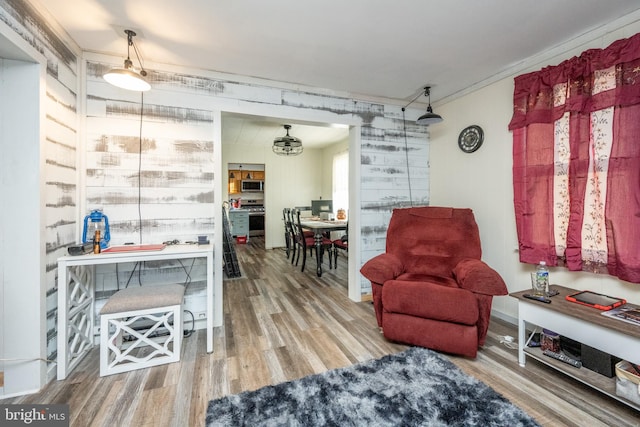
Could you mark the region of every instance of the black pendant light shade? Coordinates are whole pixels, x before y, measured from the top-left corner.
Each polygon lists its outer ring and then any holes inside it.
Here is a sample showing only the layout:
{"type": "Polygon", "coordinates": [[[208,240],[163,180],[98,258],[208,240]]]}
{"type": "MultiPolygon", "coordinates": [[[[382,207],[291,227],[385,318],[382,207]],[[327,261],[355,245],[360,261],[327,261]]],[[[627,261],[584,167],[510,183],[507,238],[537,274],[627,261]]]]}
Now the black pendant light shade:
{"type": "Polygon", "coordinates": [[[442,122],[443,118],[439,115],[434,113],[430,103],[430,87],[426,86],[425,89],[425,94],[428,98],[428,103],[427,112],[421,116],[417,119],[416,123],[422,125],[428,125],[442,122]]]}
{"type": "Polygon", "coordinates": [[[289,130],[291,127],[291,125],[283,125],[286,130],[286,135],[282,137],[275,138],[273,144],[272,148],[273,152],[279,155],[283,155],[287,156],[292,155],[300,155],[303,151],[302,143],[300,139],[289,135],[289,130]]]}
{"type": "MultiPolygon", "coordinates": [[[[422,125],[428,125],[442,122],[443,118],[439,115],[434,113],[430,103],[430,86],[426,86],[424,89],[424,95],[428,97],[428,105],[426,113],[420,116],[416,121],[417,124],[422,125]]],[[[407,107],[417,100],[421,95],[421,93],[414,98],[406,105],[402,107],[403,117],[404,122],[404,113],[407,107]]]]}

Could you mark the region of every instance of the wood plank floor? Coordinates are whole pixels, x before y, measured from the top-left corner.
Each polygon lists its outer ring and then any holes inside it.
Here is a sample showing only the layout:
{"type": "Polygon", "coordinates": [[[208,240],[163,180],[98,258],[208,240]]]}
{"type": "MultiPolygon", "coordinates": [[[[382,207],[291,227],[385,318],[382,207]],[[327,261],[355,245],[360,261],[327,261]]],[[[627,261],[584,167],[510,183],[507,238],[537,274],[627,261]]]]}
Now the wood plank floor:
{"type": "MultiPolygon", "coordinates": [[[[206,333],[203,329],[185,339],[181,362],[100,378],[98,348],[94,349],[66,380],[50,382],[40,393],[12,399],[0,400],[0,404],[15,403],[70,404],[71,426],[203,426],[208,400],[285,381],[402,351],[406,346],[388,342],[377,329],[371,302],[354,303],[347,298],[347,263],[344,255],[339,257],[337,269],[326,269],[321,279],[316,276],[313,260],[309,260],[304,273],[290,264],[281,248],[265,251],[262,238],[251,238],[249,244],[237,246],[243,278],[225,280],[224,316],[225,326],[214,329],[214,353],[206,354],[206,333]]],[[[452,356],[447,356],[463,370],[488,384],[518,405],[544,426],[640,426],[640,413],[534,361],[528,361],[526,369],[517,365],[517,351],[499,343],[503,335],[518,336],[514,325],[493,318],[486,344],[475,360],[452,356]]]]}

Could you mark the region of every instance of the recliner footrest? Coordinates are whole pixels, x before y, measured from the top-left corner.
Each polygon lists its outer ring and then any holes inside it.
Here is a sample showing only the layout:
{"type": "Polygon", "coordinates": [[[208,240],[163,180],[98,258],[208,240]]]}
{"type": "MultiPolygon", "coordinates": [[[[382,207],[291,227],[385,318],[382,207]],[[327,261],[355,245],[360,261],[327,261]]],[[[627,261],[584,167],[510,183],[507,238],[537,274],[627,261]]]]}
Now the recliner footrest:
{"type": "Polygon", "coordinates": [[[439,285],[422,282],[392,280],[386,282],[382,288],[382,303],[384,312],[400,313],[421,318],[452,322],[465,325],[474,325],[478,322],[479,313],[477,299],[472,292],[458,288],[451,288],[439,285]]]}

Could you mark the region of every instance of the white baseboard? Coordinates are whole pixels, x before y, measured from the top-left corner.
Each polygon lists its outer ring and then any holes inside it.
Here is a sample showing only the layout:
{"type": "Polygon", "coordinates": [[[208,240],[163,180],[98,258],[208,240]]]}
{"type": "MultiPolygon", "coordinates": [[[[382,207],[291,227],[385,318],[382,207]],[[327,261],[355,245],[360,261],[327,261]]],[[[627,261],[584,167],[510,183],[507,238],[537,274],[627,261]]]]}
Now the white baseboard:
{"type": "Polygon", "coordinates": [[[517,318],[498,311],[492,311],[491,316],[497,318],[513,325],[516,326],[518,325],[518,320],[517,318]]]}

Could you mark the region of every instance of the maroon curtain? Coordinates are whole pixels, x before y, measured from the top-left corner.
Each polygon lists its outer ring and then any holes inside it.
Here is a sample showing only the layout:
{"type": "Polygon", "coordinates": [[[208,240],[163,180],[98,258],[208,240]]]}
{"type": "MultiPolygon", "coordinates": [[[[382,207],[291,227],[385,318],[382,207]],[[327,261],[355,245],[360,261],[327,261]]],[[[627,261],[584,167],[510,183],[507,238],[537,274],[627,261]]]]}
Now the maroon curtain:
{"type": "Polygon", "coordinates": [[[570,270],[583,270],[610,274],[631,282],[640,283],[640,33],[628,39],[618,40],[605,49],[591,49],[558,65],[516,77],[514,95],[514,114],[508,128],[513,131],[513,169],[514,203],[521,262],[534,263],[544,260],[549,265],[564,265],[570,270]]]}

